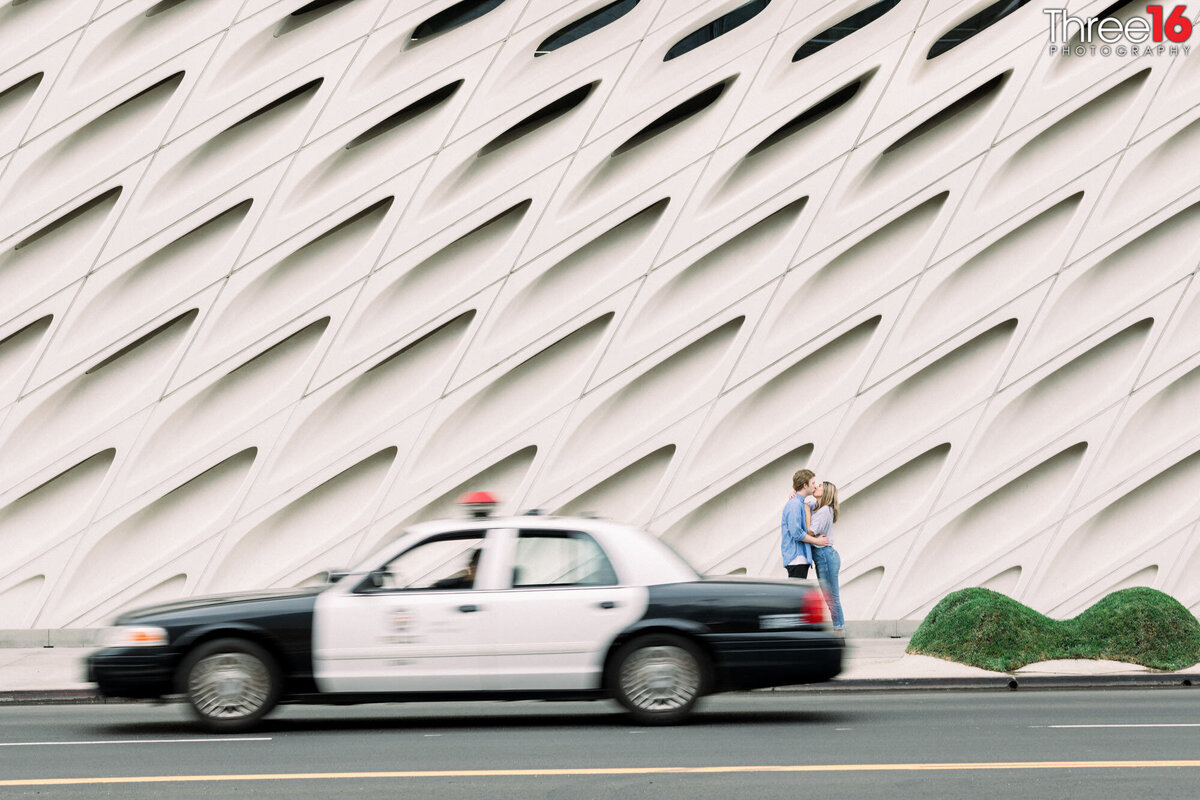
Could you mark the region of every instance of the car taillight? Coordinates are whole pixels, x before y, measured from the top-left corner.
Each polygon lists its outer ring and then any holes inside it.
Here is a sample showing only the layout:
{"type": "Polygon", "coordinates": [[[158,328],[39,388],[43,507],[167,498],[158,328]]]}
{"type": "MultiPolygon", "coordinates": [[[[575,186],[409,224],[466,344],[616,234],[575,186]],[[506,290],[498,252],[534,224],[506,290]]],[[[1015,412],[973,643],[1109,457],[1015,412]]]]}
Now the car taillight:
{"type": "Polygon", "coordinates": [[[807,592],[804,596],[801,606],[801,617],[806,624],[822,624],[829,620],[827,604],[822,591],[814,589],[807,592]]]}

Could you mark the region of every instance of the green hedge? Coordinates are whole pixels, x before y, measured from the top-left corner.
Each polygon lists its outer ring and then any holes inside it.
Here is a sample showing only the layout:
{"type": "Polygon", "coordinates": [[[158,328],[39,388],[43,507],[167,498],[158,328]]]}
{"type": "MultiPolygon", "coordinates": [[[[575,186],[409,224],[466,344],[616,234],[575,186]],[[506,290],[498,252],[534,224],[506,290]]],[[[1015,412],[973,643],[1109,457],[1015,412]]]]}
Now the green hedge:
{"type": "Polygon", "coordinates": [[[1099,659],[1129,662],[1161,670],[1179,670],[1200,662],[1200,623],[1183,605],[1167,594],[1145,587],[1134,587],[1110,594],[1073,619],[1053,620],[1000,593],[977,587],[952,592],[934,607],[911,638],[907,652],[938,657],[994,671],[1011,671],[1035,662],[1056,659],[1099,659]]]}

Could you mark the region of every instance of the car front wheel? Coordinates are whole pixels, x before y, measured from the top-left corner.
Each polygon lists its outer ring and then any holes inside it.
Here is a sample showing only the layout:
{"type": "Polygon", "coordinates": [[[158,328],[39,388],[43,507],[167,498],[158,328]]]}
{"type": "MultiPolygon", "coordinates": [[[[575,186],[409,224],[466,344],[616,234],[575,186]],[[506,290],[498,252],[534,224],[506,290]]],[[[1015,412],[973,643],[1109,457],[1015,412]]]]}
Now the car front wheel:
{"type": "Polygon", "coordinates": [[[675,724],[691,713],[703,691],[708,660],[694,643],[683,637],[670,634],[656,634],[635,639],[622,646],[614,658],[610,682],[613,695],[640,724],[675,724]]]}
{"type": "Polygon", "coordinates": [[[204,643],[192,651],[185,660],[181,672],[187,700],[204,728],[214,732],[237,732],[249,729],[273,708],[279,697],[280,681],[275,661],[266,650],[256,643],[241,639],[220,639],[204,643]]]}

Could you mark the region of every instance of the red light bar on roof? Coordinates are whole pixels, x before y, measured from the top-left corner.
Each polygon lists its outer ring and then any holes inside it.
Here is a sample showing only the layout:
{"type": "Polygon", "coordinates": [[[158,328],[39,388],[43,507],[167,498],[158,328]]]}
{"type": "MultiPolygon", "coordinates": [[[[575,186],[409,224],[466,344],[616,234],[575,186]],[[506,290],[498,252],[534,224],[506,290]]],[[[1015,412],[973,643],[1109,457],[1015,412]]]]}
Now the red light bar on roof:
{"type": "Polygon", "coordinates": [[[456,502],[465,507],[469,515],[476,517],[487,517],[498,503],[497,498],[489,492],[482,491],[466,492],[456,502]]]}

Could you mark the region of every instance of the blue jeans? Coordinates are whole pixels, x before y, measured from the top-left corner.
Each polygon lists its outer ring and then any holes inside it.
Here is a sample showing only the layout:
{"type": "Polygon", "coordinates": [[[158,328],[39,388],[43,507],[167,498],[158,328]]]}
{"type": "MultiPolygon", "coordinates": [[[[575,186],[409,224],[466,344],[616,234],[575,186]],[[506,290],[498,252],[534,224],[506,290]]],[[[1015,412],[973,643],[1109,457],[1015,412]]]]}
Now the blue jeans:
{"type": "Polygon", "coordinates": [[[831,546],[813,548],[814,561],[820,585],[827,595],[834,629],[840,630],[844,629],[844,621],[839,592],[839,580],[838,576],[841,564],[840,554],[831,546]]]}

